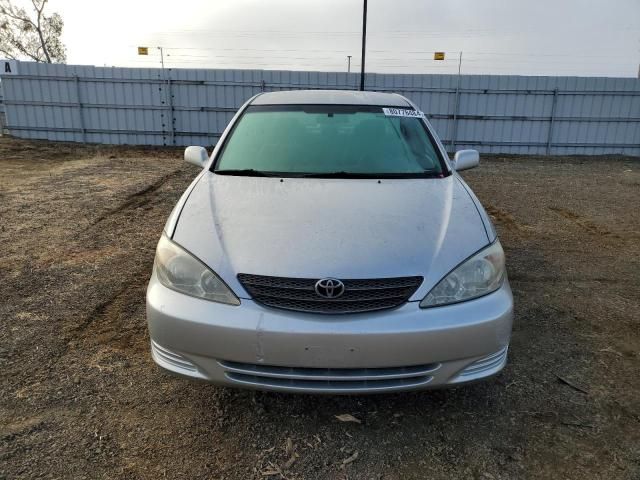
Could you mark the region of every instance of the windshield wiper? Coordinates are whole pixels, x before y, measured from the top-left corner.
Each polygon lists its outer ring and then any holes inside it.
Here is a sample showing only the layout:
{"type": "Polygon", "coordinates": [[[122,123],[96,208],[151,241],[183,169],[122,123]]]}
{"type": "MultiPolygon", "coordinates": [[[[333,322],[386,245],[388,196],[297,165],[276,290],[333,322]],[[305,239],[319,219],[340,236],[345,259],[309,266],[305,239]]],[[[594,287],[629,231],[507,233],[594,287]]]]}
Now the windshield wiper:
{"type": "Polygon", "coordinates": [[[322,172],[305,173],[291,172],[278,172],[264,171],[252,169],[224,169],[222,170],[214,170],[215,174],[235,176],[264,177],[281,177],[304,178],[334,178],[357,179],[376,179],[431,178],[440,178],[443,174],[435,171],[413,172],[366,173],[364,172],[350,172],[344,171],[322,172]]]}
{"type": "Polygon", "coordinates": [[[335,171],[333,172],[327,172],[307,173],[300,175],[304,178],[377,178],[377,176],[372,174],[341,171],[335,171]]]}
{"type": "Polygon", "coordinates": [[[380,179],[387,178],[393,179],[394,178],[440,178],[442,173],[433,171],[398,173],[391,172],[389,173],[364,173],[340,171],[335,171],[333,172],[323,172],[302,174],[301,176],[305,178],[352,178],[357,179],[376,178],[380,179]]]}
{"type": "Polygon", "coordinates": [[[223,170],[214,170],[214,174],[237,176],[243,176],[262,177],[275,176],[271,172],[267,172],[253,169],[227,169],[223,170]]]}

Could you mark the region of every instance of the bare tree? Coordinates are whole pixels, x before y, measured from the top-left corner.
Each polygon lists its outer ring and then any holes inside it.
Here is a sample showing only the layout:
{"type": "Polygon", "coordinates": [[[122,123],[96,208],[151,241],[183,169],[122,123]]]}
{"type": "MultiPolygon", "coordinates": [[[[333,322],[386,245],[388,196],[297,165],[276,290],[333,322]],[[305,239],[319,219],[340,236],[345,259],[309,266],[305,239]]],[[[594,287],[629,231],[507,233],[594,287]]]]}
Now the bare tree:
{"type": "Polygon", "coordinates": [[[64,22],[58,13],[47,15],[43,12],[48,0],[31,0],[33,11],[29,12],[12,4],[10,0],[0,0],[0,55],[10,59],[26,58],[37,62],[62,63],[66,62],[66,49],[60,38],[64,22]]]}

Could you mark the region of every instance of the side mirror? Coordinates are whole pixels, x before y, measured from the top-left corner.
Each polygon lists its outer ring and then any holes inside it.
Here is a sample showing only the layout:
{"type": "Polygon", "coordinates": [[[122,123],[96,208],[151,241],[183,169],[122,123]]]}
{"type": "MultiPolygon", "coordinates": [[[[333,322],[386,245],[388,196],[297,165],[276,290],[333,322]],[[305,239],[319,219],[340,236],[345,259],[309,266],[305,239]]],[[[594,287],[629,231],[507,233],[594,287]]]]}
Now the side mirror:
{"type": "Polygon", "coordinates": [[[479,165],[479,154],[477,150],[468,149],[466,150],[461,150],[456,152],[454,158],[453,163],[453,167],[456,171],[460,171],[470,169],[475,167],[479,165]]]}
{"type": "Polygon", "coordinates": [[[209,156],[205,148],[198,146],[190,146],[185,149],[184,158],[186,162],[203,168],[206,164],[209,159],[209,156]]]}

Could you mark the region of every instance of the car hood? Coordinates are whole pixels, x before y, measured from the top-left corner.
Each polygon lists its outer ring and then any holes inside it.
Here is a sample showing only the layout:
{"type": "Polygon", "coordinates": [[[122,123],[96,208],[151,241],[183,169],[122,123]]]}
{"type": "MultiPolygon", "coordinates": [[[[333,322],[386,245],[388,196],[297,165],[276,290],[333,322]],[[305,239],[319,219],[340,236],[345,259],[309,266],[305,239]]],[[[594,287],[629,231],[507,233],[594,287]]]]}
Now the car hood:
{"type": "Polygon", "coordinates": [[[236,279],[237,273],[304,278],[336,277],[341,279],[393,277],[419,275],[426,279],[411,300],[421,299],[448,271],[490,242],[477,209],[469,194],[455,175],[437,179],[317,179],[225,176],[207,172],[194,187],[179,217],[173,239],[209,266],[241,297],[250,297],[236,279]]]}

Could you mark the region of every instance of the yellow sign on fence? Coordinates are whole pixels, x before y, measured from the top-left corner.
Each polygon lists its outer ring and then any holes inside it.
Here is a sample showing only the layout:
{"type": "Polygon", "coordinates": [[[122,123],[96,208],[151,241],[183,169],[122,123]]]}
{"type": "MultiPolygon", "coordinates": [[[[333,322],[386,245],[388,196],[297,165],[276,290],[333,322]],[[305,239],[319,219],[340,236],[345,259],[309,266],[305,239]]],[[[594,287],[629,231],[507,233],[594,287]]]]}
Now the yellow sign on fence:
{"type": "Polygon", "coordinates": [[[445,60],[445,52],[434,52],[434,60],[441,61],[441,60],[445,60]]]}
{"type": "Polygon", "coordinates": [[[138,55],[148,55],[148,47],[139,47],[137,48],[138,52],[138,55]]]}

